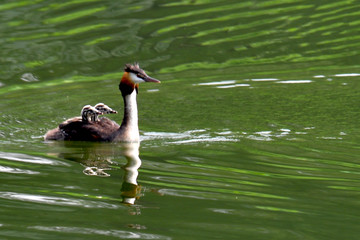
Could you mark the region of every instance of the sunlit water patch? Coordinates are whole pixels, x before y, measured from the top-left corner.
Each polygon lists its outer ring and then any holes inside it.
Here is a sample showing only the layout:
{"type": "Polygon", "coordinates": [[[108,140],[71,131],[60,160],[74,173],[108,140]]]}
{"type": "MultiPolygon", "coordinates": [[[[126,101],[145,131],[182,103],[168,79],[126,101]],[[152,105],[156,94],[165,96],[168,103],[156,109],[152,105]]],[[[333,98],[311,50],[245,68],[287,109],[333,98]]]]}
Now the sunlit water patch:
{"type": "Polygon", "coordinates": [[[0,192],[0,198],[11,200],[15,200],[35,203],[42,204],[56,205],[67,206],[74,206],[88,208],[110,208],[114,209],[118,208],[118,206],[113,204],[104,203],[97,201],[98,202],[93,201],[85,200],[71,198],[51,197],[53,196],[38,195],[21,193],[13,192],[0,192]]]}
{"type": "Polygon", "coordinates": [[[310,83],[313,81],[311,80],[285,80],[283,81],[277,81],[276,83],[291,84],[299,84],[306,83],[310,83]]]}
{"type": "Polygon", "coordinates": [[[23,174],[40,174],[40,172],[33,171],[29,170],[24,170],[24,169],[8,167],[4,166],[0,166],[0,172],[4,173],[8,173],[23,174]]]}
{"type": "Polygon", "coordinates": [[[110,237],[120,239],[159,239],[170,240],[171,238],[170,237],[154,234],[150,234],[142,233],[138,231],[124,231],[113,229],[107,230],[92,228],[69,227],[65,226],[54,226],[50,227],[46,226],[32,226],[27,228],[31,229],[54,233],[59,232],[59,233],[74,234],[88,235],[100,237],[110,237]]]}
{"type": "Polygon", "coordinates": [[[5,159],[11,161],[16,161],[34,164],[38,164],[55,165],[59,165],[70,166],[65,162],[60,161],[56,160],[53,160],[41,157],[33,156],[25,154],[18,153],[4,152],[0,152],[0,157],[1,159],[5,159]]]}
{"type": "Polygon", "coordinates": [[[197,130],[192,130],[181,133],[161,132],[144,132],[142,139],[145,143],[149,141],[159,139],[166,144],[183,144],[201,142],[199,143],[222,142],[237,142],[238,140],[231,131],[226,131],[214,133],[206,129],[195,129],[197,130]]]}

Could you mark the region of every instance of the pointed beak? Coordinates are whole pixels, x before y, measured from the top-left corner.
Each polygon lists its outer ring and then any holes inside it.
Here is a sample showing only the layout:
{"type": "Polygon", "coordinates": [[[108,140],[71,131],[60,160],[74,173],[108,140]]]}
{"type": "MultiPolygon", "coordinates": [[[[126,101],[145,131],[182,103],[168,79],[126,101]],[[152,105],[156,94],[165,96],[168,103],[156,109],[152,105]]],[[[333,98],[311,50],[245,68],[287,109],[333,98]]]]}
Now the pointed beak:
{"type": "Polygon", "coordinates": [[[160,81],[154,78],[147,76],[144,78],[145,83],[146,82],[153,82],[160,83],[160,81]]]}

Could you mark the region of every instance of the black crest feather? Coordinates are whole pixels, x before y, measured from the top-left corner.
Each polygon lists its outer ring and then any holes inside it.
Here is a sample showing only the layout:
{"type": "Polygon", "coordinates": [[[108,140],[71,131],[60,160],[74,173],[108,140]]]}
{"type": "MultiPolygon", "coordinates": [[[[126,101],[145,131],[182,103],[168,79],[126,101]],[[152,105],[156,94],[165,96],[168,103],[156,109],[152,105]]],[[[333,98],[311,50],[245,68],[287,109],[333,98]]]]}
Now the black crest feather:
{"type": "Polygon", "coordinates": [[[133,65],[131,64],[125,64],[124,71],[126,72],[139,73],[144,73],[144,71],[142,70],[137,62],[136,61],[133,65]]]}

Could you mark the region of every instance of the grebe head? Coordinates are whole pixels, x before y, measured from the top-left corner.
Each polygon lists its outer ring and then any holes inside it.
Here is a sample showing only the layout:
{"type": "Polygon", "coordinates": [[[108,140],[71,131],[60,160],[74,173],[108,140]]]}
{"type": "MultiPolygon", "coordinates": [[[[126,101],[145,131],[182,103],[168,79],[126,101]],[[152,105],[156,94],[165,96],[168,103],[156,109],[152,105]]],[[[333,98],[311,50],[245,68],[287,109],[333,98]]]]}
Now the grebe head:
{"type": "Polygon", "coordinates": [[[98,111],[102,112],[102,114],[115,114],[119,113],[103,103],[99,103],[94,106],[98,111]]]}
{"type": "Polygon", "coordinates": [[[134,63],[136,64],[126,64],[124,69],[124,73],[122,78],[120,82],[119,88],[123,95],[131,94],[134,89],[138,90],[138,87],[139,83],[148,82],[153,82],[160,83],[160,81],[147,75],[144,70],[140,68],[138,63],[134,63]]]}
{"type": "Polygon", "coordinates": [[[98,110],[94,107],[90,105],[87,105],[83,107],[81,111],[82,120],[86,122],[95,121],[96,121],[98,115],[102,115],[103,114],[102,112],[98,110]]]}
{"type": "Polygon", "coordinates": [[[148,76],[143,69],[140,68],[138,63],[133,64],[135,65],[127,64],[126,63],[124,70],[126,75],[127,72],[129,80],[133,83],[136,84],[144,82],[155,82],[160,83],[160,81],[154,78],[148,76]]]}

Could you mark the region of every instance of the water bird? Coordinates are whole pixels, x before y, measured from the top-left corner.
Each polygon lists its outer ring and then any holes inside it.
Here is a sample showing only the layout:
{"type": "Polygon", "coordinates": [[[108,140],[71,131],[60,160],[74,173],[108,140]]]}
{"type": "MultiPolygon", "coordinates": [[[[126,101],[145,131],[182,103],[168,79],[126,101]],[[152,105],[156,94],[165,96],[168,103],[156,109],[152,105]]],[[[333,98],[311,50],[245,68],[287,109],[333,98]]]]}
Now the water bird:
{"type": "Polygon", "coordinates": [[[119,85],[119,89],[122,95],[124,106],[124,116],[121,125],[103,116],[99,121],[74,121],[74,118],[69,119],[60,124],[58,127],[47,132],[44,137],[45,140],[64,140],[85,141],[130,142],[139,142],[138,114],[137,99],[139,84],[145,82],[153,82],[160,83],[160,81],[147,75],[144,70],[140,68],[139,63],[132,64],[125,64],[124,72],[119,85]]]}
{"type": "Polygon", "coordinates": [[[96,121],[97,118],[98,120],[98,116],[103,114],[103,112],[90,105],[86,105],[82,108],[81,113],[81,120],[78,118],[73,118],[72,121],[81,121],[85,122],[96,121]]]}
{"type": "MultiPolygon", "coordinates": [[[[103,103],[99,103],[95,105],[94,108],[102,113],[102,114],[99,115],[106,114],[115,114],[119,113],[103,103]]],[[[99,121],[98,114],[94,115],[95,118],[91,120],[95,121],[99,121]]]]}
{"type": "Polygon", "coordinates": [[[88,122],[95,121],[99,121],[99,115],[116,113],[118,112],[112,109],[108,106],[102,103],[99,103],[94,106],[94,107],[90,105],[86,105],[82,108],[81,113],[80,112],[81,117],[77,117],[71,118],[59,125],[63,126],[65,124],[69,124],[70,122],[79,121],[88,122]]]}

